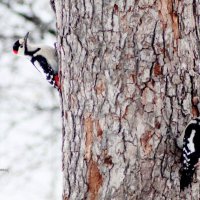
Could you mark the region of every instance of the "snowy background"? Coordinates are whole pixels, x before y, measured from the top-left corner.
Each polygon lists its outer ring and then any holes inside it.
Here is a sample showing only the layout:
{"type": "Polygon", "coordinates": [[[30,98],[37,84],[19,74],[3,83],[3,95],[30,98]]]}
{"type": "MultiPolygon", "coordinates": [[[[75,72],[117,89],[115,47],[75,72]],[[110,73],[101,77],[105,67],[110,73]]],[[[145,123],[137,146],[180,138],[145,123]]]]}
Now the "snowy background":
{"type": "Polygon", "coordinates": [[[48,0],[4,0],[0,2],[0,24],[1,28],[0,35],[0,72],[1,76],[0,81],[0,172],[0,199],[5,200],[61,200],[62,192],[61,155],[61,123],[59,103],[59,96],[56,90],[49,85],[32,65],[30,61],[12,54],[12,48],[13,44],[17,39],[22,37],[30,30],[30,39],[34,42],[40,42],[54,46],[56,39],[55,32],[55,17],[48,0]]]}

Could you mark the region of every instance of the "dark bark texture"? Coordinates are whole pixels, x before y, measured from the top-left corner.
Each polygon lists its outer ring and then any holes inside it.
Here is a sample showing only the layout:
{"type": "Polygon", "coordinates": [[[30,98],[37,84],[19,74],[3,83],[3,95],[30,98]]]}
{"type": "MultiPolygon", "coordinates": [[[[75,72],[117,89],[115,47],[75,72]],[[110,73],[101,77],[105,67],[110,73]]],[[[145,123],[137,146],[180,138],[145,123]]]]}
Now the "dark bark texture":
{"type": "Polygon", "coordinates": [[[58,34],[58,45],[59,63],[61,71],[63,126],[63,165],[64,183],[63,200],[78,200],[84,199],[95,200],[113,200],[146,199],[151,200],[174,199],[200,199],[199,181],[194,182],[191,189],[187,189],[184,193],[180,193],[179,184],[179,175],[181,151],[175,146],[175,138],[181,134],[188,121],[194,116],[198,114],[192,103],[192,97],[200,94],[199,67],[199,2],[188,0],[181,1],[177,0],[122,0],[118,1],[110,0],[56,0],[55,5],[58,34]]]}

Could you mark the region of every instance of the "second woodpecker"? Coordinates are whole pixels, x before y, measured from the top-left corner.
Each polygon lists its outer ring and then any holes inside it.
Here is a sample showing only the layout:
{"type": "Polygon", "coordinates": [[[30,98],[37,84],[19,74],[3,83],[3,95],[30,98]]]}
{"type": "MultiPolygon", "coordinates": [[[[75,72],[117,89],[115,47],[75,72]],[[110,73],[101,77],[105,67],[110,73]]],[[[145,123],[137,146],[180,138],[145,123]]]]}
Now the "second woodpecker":
{"type": "Polygon", "coordinates": [[[18,40],[14,43],[13,48],[13,53],[19,55],[19,56],[23,56],[29,59],[39,72],[41,72],[50,84],[59,90],[60,90],[60,85],[58,73],[58,65],[56,51],[54,48],[46,45],[32,44],[28,41],[29,31],[25,36],[25,37],[18,40]]]}
{"type": "Polygon", "coordinates": [[[196,167],[197,168],[200,156],[200,147],[199,143],[200,139],[200,117],[198,117],[196,118],[191,120],[187,126],[184,132],[183,146],[182,159],[182,166],[181,170],[180,189],[183,190],[189,186],[191,186],[191,184],[193,180],[193,175],[195,171],[196,167]]]}

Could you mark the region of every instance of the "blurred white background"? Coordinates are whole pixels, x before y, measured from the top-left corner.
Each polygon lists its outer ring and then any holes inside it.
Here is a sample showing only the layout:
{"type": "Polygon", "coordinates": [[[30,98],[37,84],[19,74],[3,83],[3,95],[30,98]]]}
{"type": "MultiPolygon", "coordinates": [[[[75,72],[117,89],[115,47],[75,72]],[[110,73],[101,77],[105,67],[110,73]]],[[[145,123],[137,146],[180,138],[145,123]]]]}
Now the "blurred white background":
{"type": "Polygon", "coordinates": [[[61,130],[61,122],[58,92],[53,88],[50,85],[34,67],[29,61],[25,59],[12,54],[12,48],[13,44],[17,39],[22,37],[30,30],[30,39],[34,42],[47,44],[53,46],[56,40],[55,17],[50,5],[49,0],[2,0],[0,3],[0,73],[1,76],[0,81],[0,199],[5,200],[58,200],[62,198],[61,141],[62,137],[61,130]]]}

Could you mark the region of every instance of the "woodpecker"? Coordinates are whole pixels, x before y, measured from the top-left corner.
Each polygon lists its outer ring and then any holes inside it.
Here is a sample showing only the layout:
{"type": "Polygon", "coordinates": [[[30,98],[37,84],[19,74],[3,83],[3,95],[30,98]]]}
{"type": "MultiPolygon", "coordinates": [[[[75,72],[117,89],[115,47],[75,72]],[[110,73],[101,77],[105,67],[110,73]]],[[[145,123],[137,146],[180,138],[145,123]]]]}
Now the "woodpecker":
{"type": "Polygon", "coordinates": [[[58,73],[58,66],[56,50],[52,47],[45,45],[40,45],[32,44],[28,41],[29,31],[25,36],[25,37],[18,40],[14,43],[13,48],[13,53],[19,56],[23,56],[29,59],[35,67],[47,80],[50,84],[59,90],[60,90],[60,85],[58,73]]]}
{"type": "Polygon", "coordinates": [[[191,186],[191,184],[193,180],[193,176],[196,168],[197,168],[199,159],[200,157],[200,117],[199,117],[192,119],[188,124],[184,132],[183,142],[182,161],[182,166],[180,171],[181,175],[180,184],[180,189],[183,190],[189,186],[191,186]]]}

